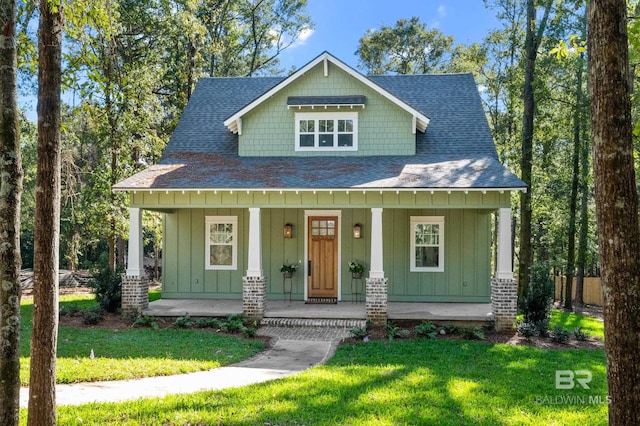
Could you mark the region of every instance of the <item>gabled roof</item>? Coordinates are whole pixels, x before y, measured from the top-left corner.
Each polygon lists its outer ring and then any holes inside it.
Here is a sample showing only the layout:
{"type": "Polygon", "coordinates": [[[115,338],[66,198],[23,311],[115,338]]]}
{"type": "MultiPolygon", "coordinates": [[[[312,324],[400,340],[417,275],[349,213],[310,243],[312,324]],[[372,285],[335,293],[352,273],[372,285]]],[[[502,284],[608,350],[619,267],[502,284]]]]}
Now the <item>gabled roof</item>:
{"type": "Polygon", "coordinates": [[[345,189],[349,188],[459,190],[523,189],[527,186],[500,163],[475,82],[471,74],[448,74],[444,75],[402,75],[369,77],[372,83],[419,110],[428,112],[431,120],[425,132],[416,133],[416,156],[376,156],[242,157],[238,155],[238,136],[229,131],[223,123],[225,119],[249,104],[262,94],[278,86],[285,79],[280,77],[228,78],[204,78],[199,81],[159,163],[115,185],[114,190],[260,189],[345,189]]]}
{"type": "Polygon", "coordinates": [[[240,123],[243,116],[258,106],[295,81],[317,65],[323,63],[325,75],[328,73],[328,63],[333,64],[343,71],[356,79],[366,86],[374,90],[393,103],[413,116],[416,122],[416,129],[423,133],[429,123],[429,118],[422,112],[415,108],[404,100],[389,92],[385,88],[374,83],[372,79],[368,78],[335,57],[329,53],[325,51],[307,64],[281,81],[276,85],[234,113],[224,121],[224,125],[228,127],[233,133],[237,133],[241,127],[240,123]]]}

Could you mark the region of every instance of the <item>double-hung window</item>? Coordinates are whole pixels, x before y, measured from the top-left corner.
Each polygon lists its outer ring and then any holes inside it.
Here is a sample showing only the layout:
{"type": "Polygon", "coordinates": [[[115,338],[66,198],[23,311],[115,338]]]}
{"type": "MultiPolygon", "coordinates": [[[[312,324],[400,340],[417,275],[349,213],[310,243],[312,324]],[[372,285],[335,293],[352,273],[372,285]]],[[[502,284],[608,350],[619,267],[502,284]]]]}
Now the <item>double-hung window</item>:
{"type": "Polygon", "coordinates": [[[410,221],[411,259],[410,270],[414,272],[440,272],[444,271],[444,216],[412,216],[410,221]]]}
{"type": "Polygon", "coordinates": [[[296,137],[296,151],[348,150],[357,150],[357,120],[358,116],[357,112],[306,112],[306,113],[295,113],[296,137]]]}
{"type": "Polygon", "coordinates": [[[205,268],[215,270],[237,270],[237,216],[205,216],[205,230],[206,234],[205,239],[205,268]]]}

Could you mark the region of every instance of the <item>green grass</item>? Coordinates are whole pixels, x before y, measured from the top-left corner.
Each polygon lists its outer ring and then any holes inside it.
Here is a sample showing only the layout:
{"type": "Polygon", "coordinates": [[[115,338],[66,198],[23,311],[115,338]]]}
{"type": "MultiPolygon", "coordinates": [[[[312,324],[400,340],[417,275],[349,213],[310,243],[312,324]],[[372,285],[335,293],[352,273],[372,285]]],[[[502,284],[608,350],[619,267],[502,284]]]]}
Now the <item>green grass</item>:
{"type": "MultiPolygon", "coordinates": [[[[264,343],[198,330],[181,330],[170,328],[155,330],[148,328],[133,328],[122,330],[113,330],[101,328],[81,328],[60,326],[58,336],[58,353],[56,379],[57,383],[87,382],[105,380],[114,380],[174,374],[205,370],[240,361],[254,355],[264,348],[264,343]],[[95,358],[91,359],[90,354],[93,348],[95,358]]],[[[21,308],[21,383],[28,386],[29,368],[29,358],[33,305],[33,301],[23,301],[21,308]]],[[[61,296],[60,306],[73,305],[80,309],[88,309],[97,305],[92,295],[61,296]]]]}
{"type": "Polygon", "coordinates": [[[535,399],[557,402],[557,398],[606,398],[605,360],[603,350],[545,350],[529,347],[477,342],[435,339],[361,343],[342,346],[327,365],[314,368],[285,379],[241,388],[173,396],[160,399],[145,399],[124,403],[94,404],[58,408],[59,424],[176,425],[188,424],[289,425],[367,425],[371,424],[514,425],[592,425],[607,424],[607,406],[600,404],[538,404],[535,399]],[[593,373],[591,389],[555,390],[555,370],[567,370],[587,369],[593,373]]]}
{"type": "Polygon", "coordinates": [[[554,310],[551,312],[550,325],[550,329],[553,329],[556,325],[560,325],[571,332],[578,327],[582,327],[583,332],[591,336],[596,337],[604,341],[604,323],[598,319],[577,314],[558,310],[554,310]]]}
{"type": "MultiPolygon", "coordinates": [[[[604,350],[546,350],[530,347],[455,340],[436,339],[383,341],[345,345],[339,348],[329,363],[282,380],[221,391],[202,392],[121,403],[92,404],[58,408],[58,423],[68,425],[95,425],[106,424],[129,425],[234,424],[251,425],[334,425],[402,424],[483,425],[598,425],[607,423],[607,405],[590,403],[590,398],[600,401],[607,396],[604,350]],[[594,375],[589,389],[555,390],[556,370],[588,370],[594,375]]],[[[131,329],[118,331],[61,327],[59,342],[58,382],[75,381],[83,375],[98,380],[97,374],[122,374],[132,377],[196,370],[208,362],[215,366],[233,362],[229,347],[242,339],[210,340],[221,336],[195,330],[173,330],[131,329]],[[88,359],[91,347],[97,356],[94,360],[88,359]]],[[[551,318],[551,327],[559,324],[570,330],[580,325],[589,335],[603,337],[602,322],[583,316],[554,311],[551,318]]],[[[76,303],[84,310],[96,305],[91,296],[80,298],[63,298],[62,303],[76,303]]],[[[23,331],[30,333],[32,304],[23,305],[23,331]]],[[[260,342],[255,346],[238,348],[247,356],[259,350],[260,342]]],[[[23,336],[23,355],[28,355],[28,350],[23,336]]],[[[22,424],[26,424],[26,409],[21,414],[22,424]]]]}

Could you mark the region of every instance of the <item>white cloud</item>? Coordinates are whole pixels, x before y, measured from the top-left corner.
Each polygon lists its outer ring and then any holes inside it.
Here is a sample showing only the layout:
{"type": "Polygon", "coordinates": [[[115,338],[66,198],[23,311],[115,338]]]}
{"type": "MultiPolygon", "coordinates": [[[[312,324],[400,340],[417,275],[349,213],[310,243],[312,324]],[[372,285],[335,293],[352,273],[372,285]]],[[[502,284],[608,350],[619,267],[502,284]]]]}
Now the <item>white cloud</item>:
{"type": "Polygon", "coordinates": [[[295,47],[303,45],[305,45],[307,40],[313,35],[315,30],[311,28],[304,28],[298,35],[298,37],[294,44],[290,47],[295,47]]]}
{"type": "Polygon", "coordinates": [[[438,8],[438,16],[441,18],[445,17],[447,14],[446,8],[444,5],[440,5],[438,8]]]}

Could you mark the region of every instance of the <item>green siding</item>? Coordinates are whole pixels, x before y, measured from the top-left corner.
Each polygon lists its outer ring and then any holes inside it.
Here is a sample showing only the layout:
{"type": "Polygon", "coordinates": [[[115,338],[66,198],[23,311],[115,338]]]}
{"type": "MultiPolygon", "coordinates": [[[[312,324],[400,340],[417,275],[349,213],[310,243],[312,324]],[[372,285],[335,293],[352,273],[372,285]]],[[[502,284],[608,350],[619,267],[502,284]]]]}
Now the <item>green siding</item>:
{"type": "Polygon", "coordinates": [[[486,302],[490,302],[490,224],[491,212],[482,210],[455,210],[451,209],[441,210],[429,209],[411,210],[390,209],[383,211],[384,268],[385,274],[389,279],[388,301],[486,302]],[[443,272],[409,272],[410,254],[410,228],[409,221],[411,216],[445,216],[445,266],[443,272]]]}
{"type": "MultiPolygon", "coordinates": [[[[399,209],[383,210],[384,269],[389,281],[389,301],[489,302],[490,298],[490,210],[478,209],[399,209]],[[445,272],[409,272],[410,244],[409,216],[445,216],[445,272]]],[[[238,299],[242,297],[242,277],[246,273],[247,261],[248,213],[247,209],[180,209],[165,215],[165,239],[163,256],[163,298],[231,298],[238,299]],[[238,216],[238,269],[231,271],[205,270],[204,261],[205,216],[209,215],[238,216]]],[[[302,300],[304,295],[305,217],[303,209],[266,208],[261,210],[263,265],[269,299],[282,299],[283,281],[279,268],[282,263],[298,263],[300,267],[293,277],[293,299],[302,300]],[[282,233],[285,222],[294,224],[294,239],[284,239],[282,233]]],[[[351,276],[348,270],[348,262],[356,260],[364,264],[366,269],[370,266],[370,208],[341,209],[341,300],[351,301],[351,276]],[[360,223],[363,229],[363,238],[355,240],[352,236],[352,225],[360,223]]]]}
{"type": "Polygon", "coordinates": [[[165,214],[165,235],[163,251],[163,298],[242,298],[242,278],[246,269],[246,250],[246,244],[242,236],[248,234],[248,211],[244,209],[180,209],[173,213],[165,214]],[[205,270],[205,216],[238,216],[238,269],[233,271],[221,270],[205,270]]]}
{"type": "Polygon", "coordinates": [[[377,92],[330,63],[328,77],[324,76],[323,65],[319,64],[308,72],[242,117],[242,133],[239,137],[239,156],[315,156],[411,155],[415,155],[415,135],[412,130],[412,116],[377,92]],[[339,110],[335,107],[323,108],[287,108],[287,96],[313,96],[317,95],[328,96],[339,95],[365,95],[367,99],[365,108],[354,107],[353,111],[358,111],[358,151],[341,151],[295,152],[295,112],[334,112],[348,110],[344,107],[339,110]]]}

